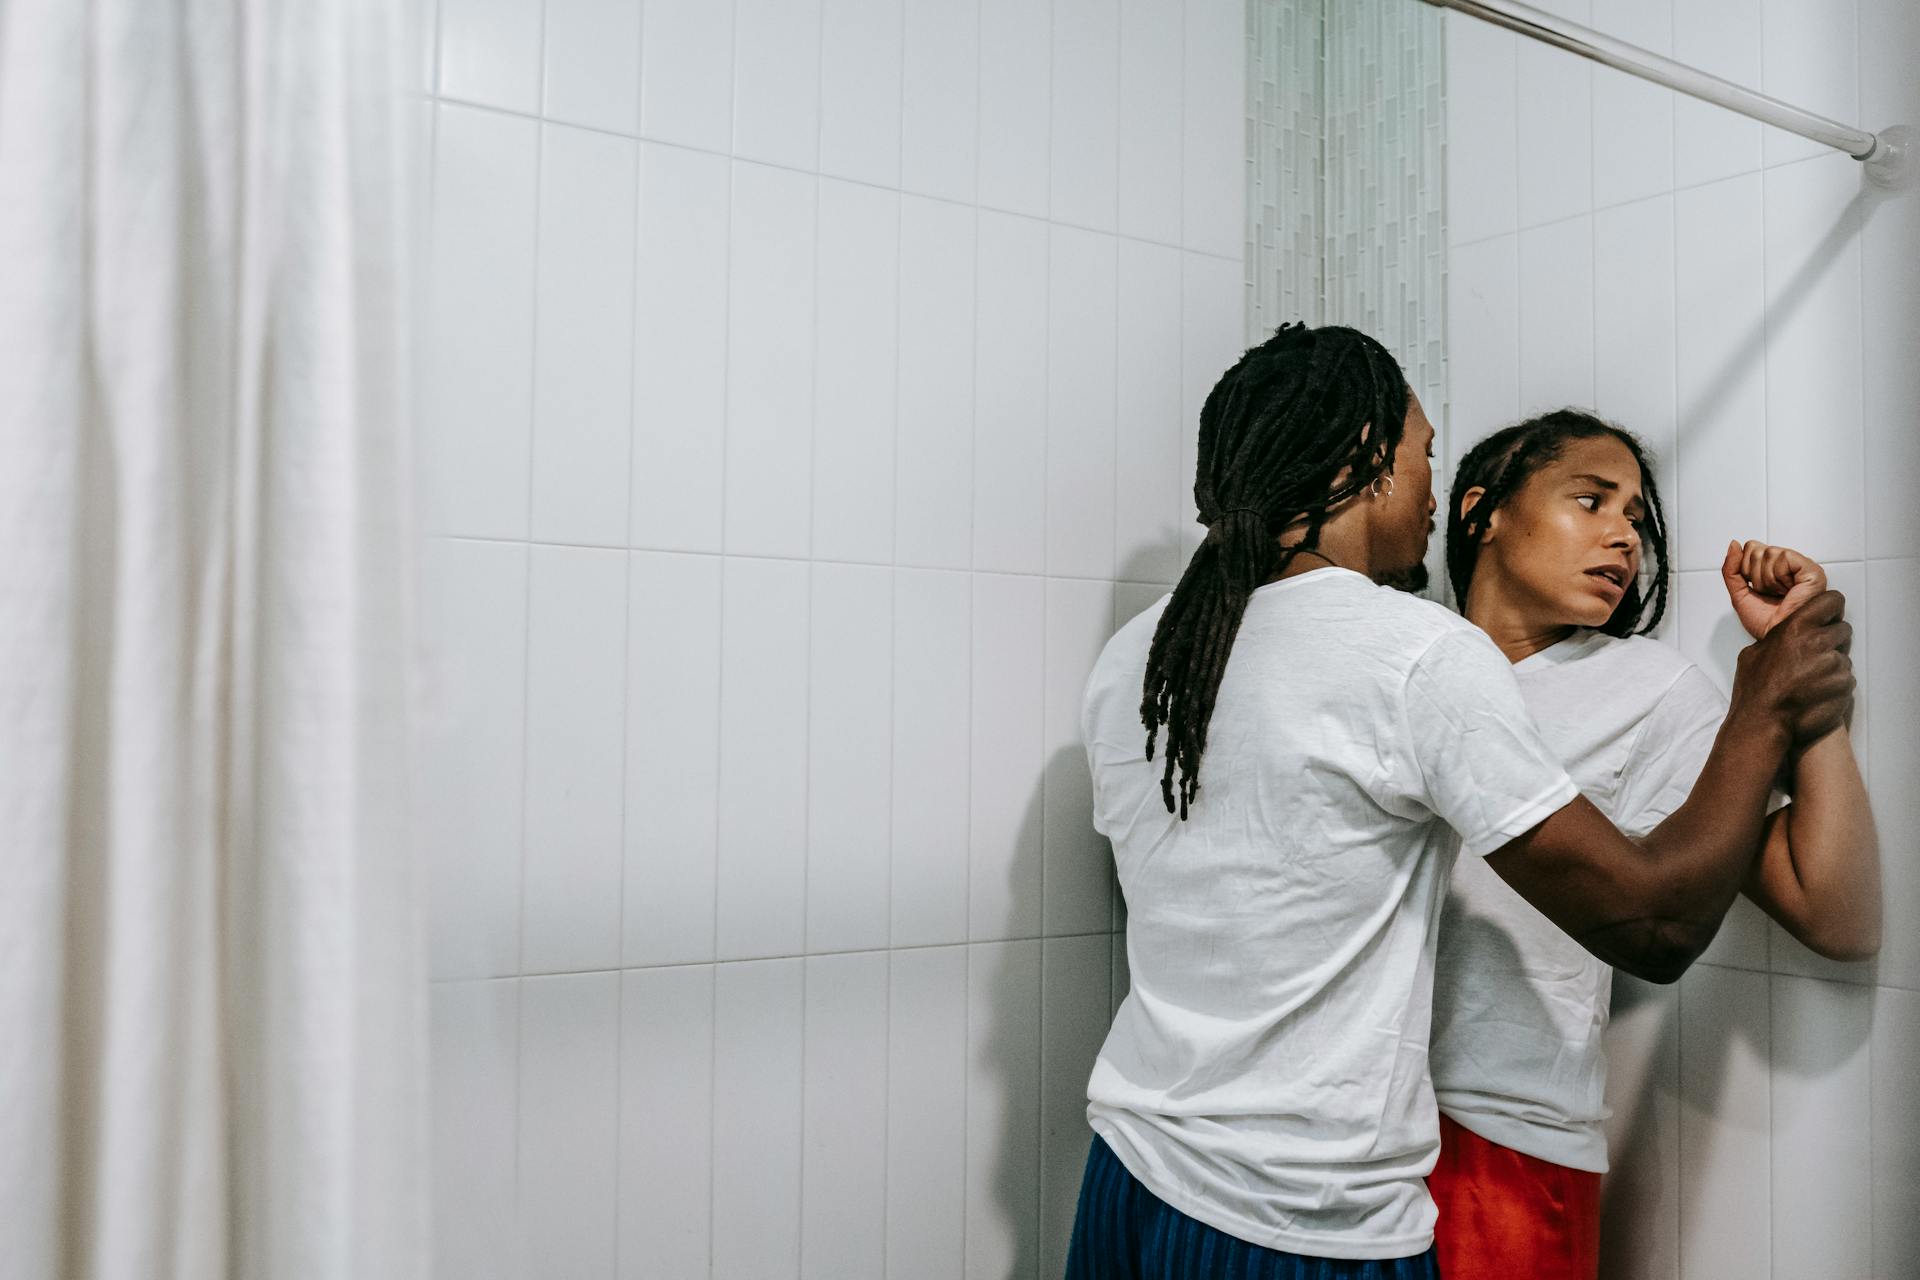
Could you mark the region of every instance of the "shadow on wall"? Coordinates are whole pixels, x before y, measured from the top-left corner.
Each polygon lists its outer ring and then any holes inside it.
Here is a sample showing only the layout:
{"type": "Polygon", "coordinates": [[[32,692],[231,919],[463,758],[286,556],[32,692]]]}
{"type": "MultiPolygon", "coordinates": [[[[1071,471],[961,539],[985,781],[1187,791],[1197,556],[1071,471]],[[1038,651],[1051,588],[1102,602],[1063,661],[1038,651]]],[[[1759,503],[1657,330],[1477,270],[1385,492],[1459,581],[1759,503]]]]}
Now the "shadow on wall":
{"type": "MultiPolygon", "coordinates": [[[[988,1082],[992,1097],[976,1100],[994,1108],[998,1119],[990,1153],[975,1147],[969,1159],[989,1159],[992,1224],[968,1224],[968,1276],[1038,1278],[1062,1272],[1086,1152],[1092,1135],[1084,1120],[1086,1083],[1114,1012],[1126,993],[1123,905],[1107,852],[1110,935],[1017,940],[976,946],[975,956],[988,970],[976,987],[986,1028],[978,1043],[978,1079],[988,1082]]],[[[1007,876],[1015,891],[1036,884],[1046,891],[1047,840],[1046,797],[1050,786],[1075,796],[1091,796],[1085,750],[1079,743],[1059,749],[1048,758],[1025,806],[1007,876]]],[[[1138,547],[1127,557],[1116,588],[1114,630],[1166,592],[1166,586],[1142,586],[1164,575],[1167,563],[1183,563],[1178,529],[1167,528],[1163,545],[1138,547]]],[[[1104,852],[1107,843],[1091,833],[1091,812],[1079,816],[1104,852]]],[[[1056,813],[1054,839],[1062,837],[1056,813]]]]}
{"type": "Polygon", "coordinates": [[[1770,290],[1751,328],[1735,344],[1732,357],[1707,383],[1693,403],[1680,406],[1679,431],[1684,434],[1687,423],[1702,418],[1735,391],[1745,370],[1764,365],[1768,329],[1779,329],[1803,308],[1818,283],[1826,276],[1849,242],[1857,240],[1873,210],[1898,194],[1866,185],[1863,175],[1861,188],[1799,268],[1774,291],[1770,290]]]}

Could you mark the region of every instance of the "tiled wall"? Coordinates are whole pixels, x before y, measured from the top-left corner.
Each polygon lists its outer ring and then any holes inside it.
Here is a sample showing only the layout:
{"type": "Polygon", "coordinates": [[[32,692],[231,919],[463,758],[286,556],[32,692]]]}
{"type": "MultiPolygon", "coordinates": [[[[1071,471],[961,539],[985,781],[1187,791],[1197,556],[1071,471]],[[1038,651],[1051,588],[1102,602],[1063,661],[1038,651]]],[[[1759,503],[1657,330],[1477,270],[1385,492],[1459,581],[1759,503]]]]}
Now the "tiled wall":
{"type": "Polygon", "coordinates": [[[1243,345],[1243,6],[1198,0],[439,0],[424,126],[432,154],[422,457],[435,739],[424,757],[432,863],[437,1274],[448,1277],[989,1277],[1057,1275],[1085,1144],[1084,1078],[1125,978],[1105,850],[1092,833],[1075,719],[1083,675],[1113,625],[1159,595],[1177,572],[1198,401],[1243,345]]]}
{"type": "MultiPolygon", "coordinates": [[[[1451,457],[1518,415],[1566,403],[1590,405],[1644,435],[1659,451],[1681,576],[1669,638],[1727,678],[1740,639],[1716,571],[1728,538],[1770,538],[1822,558],[1850,600],[1863,705],[1856,731],[1882,833],[1887,889],[1886,944],[1877,964],[1824,964],[1742,902],[1706,960],[1673,989],[1622,982],[1613,1036],[1616,1164],[1607,1204],[1608,1277],[1883,1277],[1920,1277],[1920,871],[1920,681],[1913,660],[1920,619],[1920,371],[1920,194],[1890,200],[1869,191],[1854,160],[1452,13],[1448,13],[1451,457]]],[[[1553,0],[1553,11],[1795,103],[1873,128],[1920,121],[1920,9],[1907,0],[1553,0]]]]}

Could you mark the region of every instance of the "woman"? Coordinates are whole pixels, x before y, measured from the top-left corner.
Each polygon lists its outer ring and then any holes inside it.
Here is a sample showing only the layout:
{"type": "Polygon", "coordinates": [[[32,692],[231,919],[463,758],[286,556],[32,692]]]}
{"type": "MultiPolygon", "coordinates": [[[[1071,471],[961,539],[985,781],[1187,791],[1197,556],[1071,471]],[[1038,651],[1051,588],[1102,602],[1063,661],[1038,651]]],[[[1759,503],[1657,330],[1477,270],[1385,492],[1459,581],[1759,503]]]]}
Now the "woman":
{"type": "MultiPolygon", "coordinates": [[[[1565,409],[1500,431],[1474,448],[1459,465],[1449,506],[1448,570],[1457,601],[1511,661],[1533,719],[1581,788],[1624,833],[1643,836],[1686,800],[1724,722],[1727,702],[1708,678],[1674,649],[1649,637],[1667,602],[1670,572],[1661,502],[1643,450],[1631,436],[1585,413],[1565,409]]],[[[1462,858],[1442,913],[1431,1068],[1442,1119],[1442,1152],[1428,1185],[1438,1207],[1437,1252],[1447,1280],[1591,1278],[1597,1274],[1600,1178],[1606,1167],[1603,1034],[1613,969],[1572,942],[1486,868],[1462,858]]],[[[1826,957],[1859,960],[1878,949],[1880,909],[1877,845],[1861,775],[1844,724],[1792,754],[1791,802],[1768,815],[1762,853],[1743,890],[1802,943],[1826,957]]],[[[1742,626],[1758,640],[1826,586],[1822,568],[1794,551],[1750,543],[1728,547],[1722,573],[1742,626]]]]}
{"type": "Polygon", "coordinates": [[[1439,1146],[1427,1053],[1437,912],[1456,849],[1487,863],[1559,926],[1622,968],[1669,981],[1704,948],[1758,850],[1770,780],[1793,740],[1821,735],[1844,714],[1851,692],[1837,592],[1812,599],[1743,662],[1729,723],[1691,798],[1641,847],[1626,839],[1578,791],[1530,722],[1510,666],[1481,630],[1434,603],[1377,584],[1421,563],[1431,529],[1430,426],[1389,353],[1352,329],[1288,326],[1244,355],[1209,394],[1199,421],[1195,499],[1209,532],[1172,594],[1116,633],[1093,668],[1082,704],[1096,827],[1110,837],[1129,914],[1130,987],[1088,1081],[1092,1142],[1067,1267],[1074,1280],[1230,1275],[1242,1280],[1421,1280],[1432,1275],[1433,1208],[1422,1183],[1439,1146]]]}

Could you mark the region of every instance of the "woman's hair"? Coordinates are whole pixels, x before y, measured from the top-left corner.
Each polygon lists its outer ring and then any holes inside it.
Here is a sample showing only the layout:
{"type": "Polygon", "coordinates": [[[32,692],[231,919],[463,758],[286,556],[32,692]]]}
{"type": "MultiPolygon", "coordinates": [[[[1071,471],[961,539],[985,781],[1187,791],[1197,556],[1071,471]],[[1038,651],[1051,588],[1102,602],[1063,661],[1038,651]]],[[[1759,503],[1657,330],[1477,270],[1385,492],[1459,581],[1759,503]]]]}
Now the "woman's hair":
{"type": "Polygon", "coordinates": [[[1150,761],[1160,732],[1165,729],[1162,793],[1169,812],[1175,811],[1175,773],[1179,772],[1177,813],[1184,819],[1193,800],[1212,709],[1241,618],[1252,592],[1304,550],[1313,550],[1331,511],[1389,471],[1404,429],[1409,392],[1397,360],[1377,341],[1348,327],[1289,324],[1244,354],[1211,389],[1200,414],[1194,498],[1207,537],[1192,557],[1157,624],[1147,662],[1141,710],[1150,761]],[[1275,541],[1281,531],[1304,519],[1304,538],[1284,550],[1275,541]]]}
{"type": "Polygon", "coordinates": [[[1449,496],[1446,553],[1448,575],[1457,604],[1464,613],[1482,539],[1491,516],[1519,492],[1531,477],[1559,458],[1571,441],[1607,437],[1618,440],[1630,451],[1639,467],[1646,514],[1638,525],[1643,550],[1640,573],[1601,630],[1612,637],[1648,633],[1658,625],[1669,599],[1670,569],[1664,512],[1647,452],[1635,436],[1586,412],[1566,407],[1499,430],[1474,446],[1459,463],[1449,496]],[[1462,495],[1476,486],[1485,490],[1468,514],[1461,513],[1462,495]]]}

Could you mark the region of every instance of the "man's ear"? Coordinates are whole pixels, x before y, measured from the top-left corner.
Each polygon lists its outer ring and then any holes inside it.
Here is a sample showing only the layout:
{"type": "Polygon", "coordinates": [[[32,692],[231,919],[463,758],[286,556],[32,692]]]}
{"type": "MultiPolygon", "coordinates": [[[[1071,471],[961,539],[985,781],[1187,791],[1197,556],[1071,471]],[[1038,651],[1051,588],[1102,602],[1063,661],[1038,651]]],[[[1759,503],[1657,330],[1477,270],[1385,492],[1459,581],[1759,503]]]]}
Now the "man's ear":
{"type": "MultiPolygon", "coordinates": [[[[1484,486],[1472,486],[1460,496],[1460,514],[1463,519],[1474,509],[1485,496],[1486,490],[1484,486]]],[[[1488,518],[1480,540],[1484,544],[1493,540],[1499,517],[1499,513],[1496,509],[1488,518]]]]}

